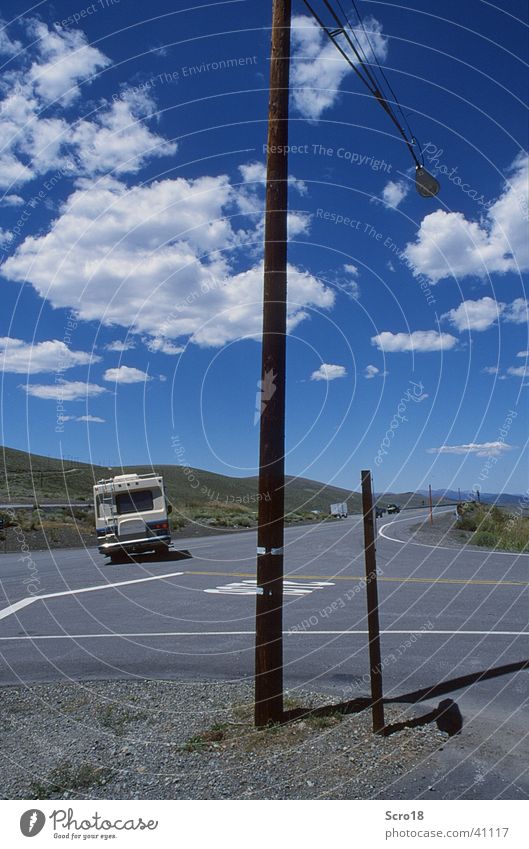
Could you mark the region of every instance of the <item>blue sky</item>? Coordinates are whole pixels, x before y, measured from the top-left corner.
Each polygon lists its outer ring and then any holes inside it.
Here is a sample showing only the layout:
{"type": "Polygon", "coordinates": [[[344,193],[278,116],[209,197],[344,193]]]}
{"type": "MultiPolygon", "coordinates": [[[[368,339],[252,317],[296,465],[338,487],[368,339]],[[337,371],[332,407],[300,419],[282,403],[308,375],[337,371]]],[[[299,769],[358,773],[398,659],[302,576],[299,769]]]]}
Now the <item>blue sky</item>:
{"type": "MultiPolygon", "coordinates": [[[[257,465],[263,220],[270,3],[220,2],[199,6],[155,0],[147,6],[126,0],[27,4],[10,0],[1,11],[0,285],[2,292],[0,342],[2,443],[11,447],[108,465],[178,462],[228,474],[255,475],[257,465]]],[[[294,0],[291,67],[289,305],[287,400],[287,472],[356,489],[361,468],[372,468],[377,489],[408,490],[427,486],[519,492],[527,489],[528,453],[527,191],[526,4],[513,0],[500,7],[476,0],[407,6],[377,2],[357,3],[375,52],[422,147],[426,167],[441,180],[441,194],[425,201],[414,191],[412,158],[386,115],[307,14],[301,0],[294,0]]]]}

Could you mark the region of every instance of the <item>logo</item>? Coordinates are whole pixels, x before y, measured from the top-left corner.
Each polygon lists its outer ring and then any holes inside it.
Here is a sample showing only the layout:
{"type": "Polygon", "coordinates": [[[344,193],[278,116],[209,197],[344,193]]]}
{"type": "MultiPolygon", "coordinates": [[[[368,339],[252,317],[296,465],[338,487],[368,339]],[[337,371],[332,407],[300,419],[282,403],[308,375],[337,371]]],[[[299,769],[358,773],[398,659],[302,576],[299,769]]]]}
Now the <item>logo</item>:
{"type": "Polygon", "coordinates": [[[40,833],[46,821],[46,817],[44,813],[37,809],[31,809],[22,814],[20,821],[20,828],[23,835],[27,837],[33,837],[40,833]]]}
{"type": "Polygon", "coordinates": [[[254,427],[259,422],[268,402],[272,398],[276,391],[277,387],[275,384],[275,380],[277,376],[271,369],[265,373],[264,380],[257,382],[258,390],[256,396],[256,402],[254,418],[254,427]]]}

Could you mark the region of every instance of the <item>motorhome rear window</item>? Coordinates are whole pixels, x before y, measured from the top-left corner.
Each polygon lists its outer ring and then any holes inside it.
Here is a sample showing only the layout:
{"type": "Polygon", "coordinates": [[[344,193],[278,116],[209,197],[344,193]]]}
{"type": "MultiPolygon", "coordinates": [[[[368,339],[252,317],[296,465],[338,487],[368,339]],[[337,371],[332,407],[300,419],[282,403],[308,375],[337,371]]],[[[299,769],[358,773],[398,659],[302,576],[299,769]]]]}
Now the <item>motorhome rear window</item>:
{"type": "Polygon", "coordinates": [[[153,495],[152,490],[135,490],[116,494],[116,508],[119,515],[123,514],[148,511],[153,510],[153,495]]]}

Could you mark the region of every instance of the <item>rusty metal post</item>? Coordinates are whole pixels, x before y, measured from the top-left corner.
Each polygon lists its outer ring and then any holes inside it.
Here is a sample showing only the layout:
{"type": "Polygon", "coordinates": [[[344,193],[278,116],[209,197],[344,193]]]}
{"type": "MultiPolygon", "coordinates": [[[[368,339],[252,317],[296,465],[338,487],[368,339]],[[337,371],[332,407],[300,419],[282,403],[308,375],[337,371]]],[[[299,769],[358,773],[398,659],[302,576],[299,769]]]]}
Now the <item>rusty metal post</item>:
{"type": "Polygon", "coordinates": [[[283,718],[283,589],[285,394],[287,303],[288,116],[291,0],[274,0],[273,6],[268,135],[264,261],[264,287],[260,430],[256,620],[255,671],[255,723],[259,728],[283,718]]]}
{"type": "Polygon", "coordinates": [[[378,602],[375,538],[375,521],[372,488],[371,475],[370,470],[363,470],[361,474],[362,492],[362,503],[364,527],[365,565],[367,587],[367,600],[371,694],[372,704],[372,724],[374,733],[383,733],[385,725],[384,714],[382,675],[378,602]]]}
{"type": "Polygon", "coordinates": [[[432,488],[430,483],[429,488],[429,518],[430,524],[433,524],[433,509],[432,492],[432,488]]]}

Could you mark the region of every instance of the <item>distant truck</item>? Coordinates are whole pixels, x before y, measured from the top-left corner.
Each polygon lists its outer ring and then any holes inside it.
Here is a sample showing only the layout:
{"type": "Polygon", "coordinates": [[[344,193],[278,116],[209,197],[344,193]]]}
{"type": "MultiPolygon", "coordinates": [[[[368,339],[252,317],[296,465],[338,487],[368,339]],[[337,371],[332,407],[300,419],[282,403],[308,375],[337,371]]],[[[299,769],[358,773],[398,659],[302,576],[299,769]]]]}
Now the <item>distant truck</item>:
{"type": "Polygon", "coordinates": [[[335,503],[330,505],[330,515],[340,518],[347,518],[348,514],[347,504],[345,501],[340,503],[335,503]]]}
{"type": "Polygon", "coordinates": [[[101,480],[93,487],[96,530],[99,552],[110,557],[111,562],[115,562],[129,554],[150,552],[167,553],[171,542],[169,522],[168,516],[172,509],[167,500],[162,476],[153,473],[140,475],[134,473],[120,475],[105,480],[101,480]]]}

